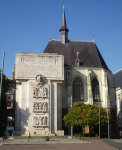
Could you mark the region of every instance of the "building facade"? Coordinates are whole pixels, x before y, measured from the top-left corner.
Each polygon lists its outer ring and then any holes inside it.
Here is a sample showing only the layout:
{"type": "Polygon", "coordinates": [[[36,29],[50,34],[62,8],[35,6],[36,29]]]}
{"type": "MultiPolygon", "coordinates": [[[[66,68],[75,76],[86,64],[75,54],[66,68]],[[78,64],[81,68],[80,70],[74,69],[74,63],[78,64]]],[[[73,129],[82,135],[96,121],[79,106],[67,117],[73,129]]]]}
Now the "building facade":
{"type": "Polygon", "coordinates": [[[121,112],[122,106],[122,69],[118,71],[113,74],[115,79],[116,93],[116,97],[117,111],[118,126],[118,131],[122,131],[122,110],[121,112]]]}

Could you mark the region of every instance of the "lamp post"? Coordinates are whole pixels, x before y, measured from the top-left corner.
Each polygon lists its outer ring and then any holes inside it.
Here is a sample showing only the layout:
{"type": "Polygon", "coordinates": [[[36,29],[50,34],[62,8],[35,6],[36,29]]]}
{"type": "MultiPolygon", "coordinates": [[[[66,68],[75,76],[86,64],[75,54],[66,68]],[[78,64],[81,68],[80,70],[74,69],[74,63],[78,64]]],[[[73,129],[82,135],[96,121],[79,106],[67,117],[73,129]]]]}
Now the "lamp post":
{"type": "Polygon", "coordinates": [[[109,138],[109,120],[108,107],[108,92],[106,91],[107,103],[107,114],[108,126],[108,140],[109,138]]]}
{"type": "Polygon", "coordinates": [[[1,78],[0,91],[0,108],[1,106],[1,99],[2,87],[2,82],[3,74],[4,64],[4,60],[5,52],[3,52],[3,58],[2,65],[1,78]]]}
{"type": "MultiPolygon", "coordinates": [[[[121,120],[122,116],[121,118],[121,99],[119,94],[119,119],[118,117],[120,125],[122,123],[121,120]]],[[[122,134],[121,132],[120,137],[122,134]]]]}
{"type": "Polygon", "coordinates": [[[99,102],[98,101],[99,104],[99,140],[100,138],[100,95],[98,100],[99,102]]]}
{"type": "Polygon", "coordinates": [[[120,116],[120,120],[121,118],[121,100],[119,95],[119,105],[120,109],[119,107],[120,116]]]}

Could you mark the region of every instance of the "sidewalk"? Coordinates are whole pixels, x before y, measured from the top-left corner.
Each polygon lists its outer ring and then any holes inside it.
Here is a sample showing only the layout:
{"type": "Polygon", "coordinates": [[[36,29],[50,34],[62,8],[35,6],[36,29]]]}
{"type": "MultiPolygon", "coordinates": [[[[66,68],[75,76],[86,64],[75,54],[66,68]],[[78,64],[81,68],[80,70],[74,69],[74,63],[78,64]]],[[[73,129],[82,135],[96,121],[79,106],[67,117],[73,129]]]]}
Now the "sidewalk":
{"type": "Polygon", "coordinates": [[[58,138],[60,139],[50,139],[50,141],[48,142],[43,141],[39,141],[39,139],[33,139],[35,140],[31,143],[30,141],[28,144],[26,139],[22,139],[8,140],[2,145],[1,143],[0,148],[0,150],[21,150],[19,149],[26,150],[122,150],[120,146],[115,144],[109,140],[105,140],[105,141],[97,139],[88,139],[87,141],[83,141],[83,144],[80,140],[78,141],[75,139],[71,140],[73,139],[60,138],[62,139],[58,138]],[[80,141],[82,143],[71,143],[75,140],[78,142],[80,141]],[[7,144],[9,140],[10,143],[11,141],[11,144],[7,144]],[[15,144],[15,142],[18,142],[18,143],[18,144],[15,144]],[[20,145],[19,142],[22,143],[20,145]],[[66,143],[63,143],[64,142],[66,143]],[[85,142],[87,143],[84,143],[85,142]]]}
{"type": "Polygon", "coordinates": [[[40,145],[45,144],[66,144],[71,143],[69,144],[74,143],[72,144],[81,143],[92,143],[87,141],[86,141],[73,138],[67,138],[63,137],[65,138],[61,137],[62,138],[58,137],[59,138],[55,137],[52,138],[50,136],[49,139],[50,137],[49,141],[45,141],[45,138],[43,137],[38,138],[34,138],[30,139],[29,143],[27,139],[27,138],[22,139],[24,138],[13,139],[12,137],[10,138],[9,138],[3,142],[1,137],[0,140],[0,144],[3,145],[38,145],[42,144],[40,145]]]}

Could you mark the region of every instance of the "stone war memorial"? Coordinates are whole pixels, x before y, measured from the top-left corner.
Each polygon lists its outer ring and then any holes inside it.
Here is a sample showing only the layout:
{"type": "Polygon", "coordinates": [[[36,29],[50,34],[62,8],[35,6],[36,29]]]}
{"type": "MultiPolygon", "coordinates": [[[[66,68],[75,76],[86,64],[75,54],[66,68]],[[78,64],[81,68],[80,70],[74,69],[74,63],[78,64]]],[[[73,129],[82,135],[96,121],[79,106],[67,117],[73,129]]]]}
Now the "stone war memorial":
{"type": "Polygon", "coordinates": [[[16,54],[15,74],[16,84],[16,101],[15,118],[15,135],[26,135],[28,130],[31,131],[31,135],[44,136],[46,131],[53,134],[55,130],[56,135],[64,135],[64,131],[62,129],[62,99],[61,94],[62,96],[62,90],[61,86],[64,79],[64,57],[61,55],[45,53],[23,53],[19,54],[16,54]]]}
{"type": "MultiPolygon", "coordinates": [[[[46,131],[53,136],[55,135],[60,136],[67,135],[71,135],[72,131],[72,128],[68,128],[64,126],[63,118],[76,103],[80,101],[86,103],[84,104],[98,105],[98,99],[100,102],[100,106],[107,108],[107,102],[108,100],[109,111],[111,112],[111,116],[110,134],[113,135],[116,133],[117,129],[116,122],[116,106],[115,89],[115,85],[114,78],[112,73],[109,69],[102,56],[94,40],[90,41],[74,40],[68,40],[68,33],[69,31],[66,24],[65,11],[63,6],[63,12],[61,28],[59,29],[60,35],[60,39],[51,39],[42,53],[34,53],[24,52],[16,54],[14,74],[14,78],[16,82],[16,91],[15,114],[15,126],[14,135],[26,136],[29,130],[32,136],[44,136],[46,131]]],[[[99,132],[94,129],[94,132],[99,132]]]]}

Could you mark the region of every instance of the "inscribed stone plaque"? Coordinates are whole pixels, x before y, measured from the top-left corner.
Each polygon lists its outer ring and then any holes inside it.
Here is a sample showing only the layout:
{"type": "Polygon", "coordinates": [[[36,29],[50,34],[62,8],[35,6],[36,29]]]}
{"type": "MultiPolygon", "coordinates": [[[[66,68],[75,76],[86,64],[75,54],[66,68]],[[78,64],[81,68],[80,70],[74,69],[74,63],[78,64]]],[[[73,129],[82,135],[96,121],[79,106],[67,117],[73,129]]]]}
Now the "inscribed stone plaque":
{"type": "Polygon", "coordinates": [[[25,78],[26,79],[35,77],[39,74],[40,74],[46,77],[53,78],[57,78],[63,80],[64,76],[64,59],[63,55],[52,54],[46,53],[23,53],[21,54],[17,53],[16,55],[15,72],[15,79],[21,79],[25,78]]]}

